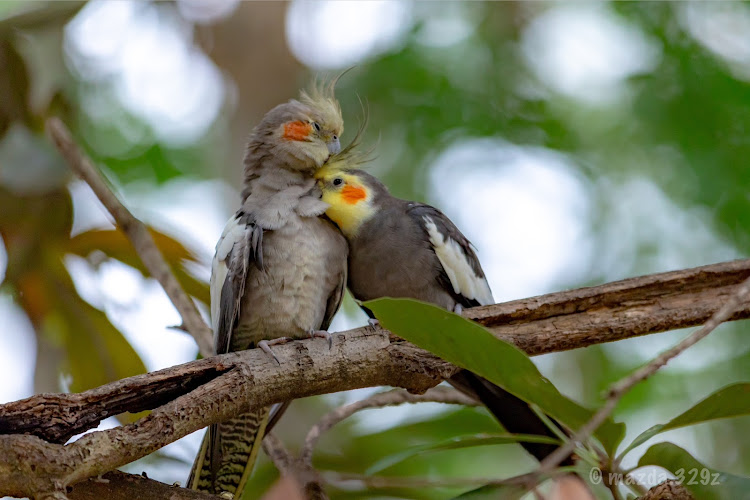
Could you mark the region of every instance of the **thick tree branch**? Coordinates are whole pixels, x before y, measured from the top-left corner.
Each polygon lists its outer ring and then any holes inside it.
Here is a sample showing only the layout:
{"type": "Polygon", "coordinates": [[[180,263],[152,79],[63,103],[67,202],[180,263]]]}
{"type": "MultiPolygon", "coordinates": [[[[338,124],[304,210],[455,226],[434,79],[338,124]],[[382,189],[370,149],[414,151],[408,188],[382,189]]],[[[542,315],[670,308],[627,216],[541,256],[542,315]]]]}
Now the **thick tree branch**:
{"type": "Polygon", "coordinates": [[[169,485],[137,475],[124,473],[119,471],[112,471],[99,478],[90,479],[68,488],[67,495],[70,500],[131,500],[135,499],[142,500],[219,500],[220,497],[206,493],[169,485]]]}
{"type": "Polygon", "coordinates": [[[68,394],[41,394],[0,406],[0,434],[32,434],[52,443],[64,443],[75,435],[96,427],[105,418],[125,412],[135,413],[155,408],[185,394],[228,371],[232,368],[223,364],[221,359],[213,357],[141,375],[127,378],[80,393],[68,394]]]}
{"type": "MultiPolygon", "coordinates": [[[[386,331],[367,327],[336,334],[332,351],[319,339],[294,342],[274,350],[281,361],[280,367],[257,349],[227,354],[127,379],[79,394],[40,395],[0,406],[0,435],[0,489],[0,494],[41,496],[124,465],[209,424],[218,422],[254,408],[291,399],[369,386],[392,385],[420,393],[456,372],[453,366],[405,342],[390,338],[386,331]],[[148,416],[134,424],[89,434],[64,447],[32,436],[16,434],[37,432],[60,443],[71,435],[93,427],[100,420],[126,409],[136,411],[148,408],[157,408],[148,416]]],[[[651,276],[466,311],[466,315],[487,323],[495,334],[534,354],[570,349],[656,331],[693,326],[706,320],[706,311],[719,310],[739,283],[750,277],[750,259],[651,276]],[[659,295],[659,283],[664,283],[664,293],[659,295]]],[[[731,319],[750,317],[750,305],[743,303],[731,319]]]]}
{"type": "MultiPolygon", "coordinates": [[[[371,386],[390,385],[405,387],[417,392],[422,392],[454,372],[452,366],[412,346],[390,342],[387,333],[367,329],[345,336],[337,334],[333,350],[329,350],[327,343],[318,339],[291,343],[277,348],[275,352],[281,361],[281,367],[259,350],[240,351],[205,360],[229,370],[194,390],[156,409],[136,423],[104,431],[92,432],[65,446],[49,443],[35,436],[23,435],[0,435],[0,493],[8,495],[40,497],[80,481],[106,472],[133,461],[209,424],[219,422],[245,412],[287,400],[313,395],[371,386]]],[[[8,405],[3,405],[0,410],[5,416],[8,405]]],[[[6,426],[3,432],[13,431],[6,426]]]]}
{"type": "MultiPolygon", "coordinates": [[[[707,321],[733,294],[737,286],[750,276],[750,258],[682,270],[627,279],[593,287],[588,287],[466,310],[463,315],[489,328],[497,337],[512,343],[531,355],[566,350],[648,334],[700,325],[707,321]]],[[[750,304],[744,303],[728,320],[736,320],[750,317],[750,304]]]]}
{"type": "Polygon", "coordinates": [[[179,283],[145,225],[139,220],[118,200],[88,156],[75,143],[70,132],[60,119],[54,117],[47,120],[46,129],[53,142],[74,172],[86,182],[113,217],[118,225],[130,240],[139,256],[151,275],[158,281],[181,316],[185,330],[194,337],[203,356],[208,357],[214,353],[211,340],[212,334],[195,305],[179,283]]]}

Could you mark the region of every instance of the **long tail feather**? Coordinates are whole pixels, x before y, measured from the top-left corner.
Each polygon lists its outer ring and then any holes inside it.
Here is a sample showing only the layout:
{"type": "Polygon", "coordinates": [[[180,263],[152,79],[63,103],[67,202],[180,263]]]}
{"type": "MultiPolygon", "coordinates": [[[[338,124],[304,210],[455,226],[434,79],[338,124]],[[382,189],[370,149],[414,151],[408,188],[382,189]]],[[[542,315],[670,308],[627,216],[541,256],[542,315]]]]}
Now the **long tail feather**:
{"type": "Polygon", "coordinates": [[[211,427],[204,437],[200,450],[193,465],[188,481],[188,488],[195,490],[204,491],[216,494],[230,493],[235,500],[240,498],[245,485],[252,471],[260,449],[268,421],[270,408],[265,408],[259,411],[247,413],[236,418],[211,427]],[[215,446],[210,446],[213,439],[215,446]]]}
{"type": "MultiPolygon", "coordinates": [[[[553,431],[548,428],[544,422],[527,403],[487,380],[466,370],[462,370],[447,381],[456,388],[482,402],[508,432],[516,434],[527,434],[552,437],[557,437],[553,431]]],[[[525,443],[519,443],[533,456],[540,461],[557,449],[557,445],[542,443],[525,443]]],[[[563,464],[568,465],[573,463],[572,457],[568,457],[563,464]]]]}

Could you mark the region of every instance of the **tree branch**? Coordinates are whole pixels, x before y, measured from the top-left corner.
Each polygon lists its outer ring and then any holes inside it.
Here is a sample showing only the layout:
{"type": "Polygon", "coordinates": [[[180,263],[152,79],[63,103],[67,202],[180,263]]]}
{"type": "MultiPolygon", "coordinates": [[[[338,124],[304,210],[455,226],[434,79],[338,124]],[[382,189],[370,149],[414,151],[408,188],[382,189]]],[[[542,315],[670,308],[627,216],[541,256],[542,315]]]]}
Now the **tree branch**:
{"type": "MultiPolygon", "coordinates": [[[[737,286],[750,276],[750,258],[676,271],[626,279],[605,284],[465,310],[463,315],[489,328],[497,337],[512,343],[531,355],[560,351],[670,330],[701,325],[709,319],[733,294],[737,286]]],[[[728,320],[736,320],[750,317],[750,304],[743,304],[728,320]]]]}
{"type": "MultiPolygon", "coordinates": [[[[499,338],[513,343],[532,355],[567,350],[644,334],[697,325],[704,321],[704,310],[717,310],[724,304],[735,286],[750,276],[750,259],[630,279],[600,286],[555,293],[528,299],[464,310],[467,317],[479,319],[499,338]],[[658,296],[658,283],[664,283],[665,293],[658,296]],[[656,307],[663,319],[654,321],[656,307]]],[[[19,433],[33,434],[52,442],[62,443],[74,435],[95,427],[104,418],[126,411],[136,412],[154,408],[181,395],[231,369],[222,356],[201,360],[143,375],[125,379],[78,394],[42,394],[0,406],[0,434],[19,433]]],[[[383,347],[379,342],[371,342],[374,330],[370,326],[334,334],[335,339],[360,343],[362,349],[383,347]]],[[[447,377],[452,373],[449,365],[407,343],[394,343],[390,352],[395,356],[416,356],[441,365],[447,377]]],[[[731,319],[750,318],[750,304],[743,304],[731,319]]],[[[318,346],[317,343],[296,342],[290,345],[318,346]]]]}
{"type": "Polygon", "coordinates": [[[407,403],[433,402],[474,406],[481,405],[476,400],[454,389],[445,387],[435,387],[422,394],[414,394],[398,389],[376,394],[363,400],[339,407],[326,414],[322,419],[311,428],[306,437],[299,456],[300,460],[312,467],[312,457],[315,446],[322,435],[334,426],[357,412],[366,409],[399,405],[407,403]]]}
{"type": "MultiPolygon", "coordinates": [[[[42,394],[0,406],[0,435],[0,491],[1,495],[40,496],[93,477],[140,458],[196,430],[250,410],[287,400],[363,387],[390,385],[421,393],[455,373],[455,367],[410,344],[390,337],[385,330],[366,327],[334,334],[334,349],[318,339],[298,341],[275,348],[281,367],[257,349],[218,356],[115,382],[80,394],[42,394]],[[37,433],[62,443],[68,436],[93,427],[99,420],[126,410],[138,411],[147,408],[156,408],[149,416],[124,427],[90,433],[65,447],[23,433],[37,433]]],[[[565,350],[673,328],[691,327],[706,320],[705,312],[717,310],[726,302],[735,287],[750,276],[750,259],[632,279],[590,288],[557,293],[530,299],[467,310],[466,315],[484,322],[498,336],[533,354],[565,350]],[[664,283],[664,293],[659,294],[660,283],[664,283]]],[[[750,317],[750,304],[743,303],[731,319],[750,317]]]]}
{"type": "Polygon", "coordinates": [[[670,360],[674,358],[707,336],[721,324],[729,319],[746,301],[750,293],[750,278],[746,278],[733,292],[726,301],[710,318],[700,329],[694,332],[670,349],[662,353],[650,362],[611,386],[608,393],[606,402],[591,418],[585,425],[578,430],[572,438],[542,461],[538,470],[541,474],[548,472],[557,466],[574,450],[578,443],[586,441],[607,418],[611,415],[620,399],[637,384],[654,374],[670,360]]]}
{"type": "Polygon", "coordinates": [[[212,332],[206,324],[192,300],[182,288],[145,225],[139,220],[118,200],[88,156],[74,142],[70,132],[60,119],[54,117],[47,120],[46,129],[52,141],[74,172],[86,182],[113,217],[118,225],[130,240],[139,256],[151,275],[158,281],[181,316],[185,330],[193,336],[199,347],[201,353],[205,358],[214,354],[212,342],[212,332]]]}
{"type": "MultiPolygon", "coordinates": [[[[337,334],[332,352],[320,339],[295,342],[276,348],[275,352],[281,361],[281,367],[261,351],[256,349],[227,354],[177,367],[168,377],[178,376],[179,370],[200,363],[206,363],[226,372],[191,391],[157,408],[136,423],[103,431],[92,432],[65,446],[49,443],[35,436],[25,435],[0,435],[0,493],[17,496],[41,496],[114,469],[144,456],[192,432],[243,413],[275,403],[312,395],[372,386],[389,385],[404,387],[420,393],[456,371],[451,365],[410,345],[391,342],[385,332],[372,333],[372,328],[346,335],[337,334]]],[[[8,422],[20,418],[23,422],[29,417],[17,413],[18,403],[0,406],[4,432],[13,432],[8,422]]],[[[137,379],[147,387],[152,374],[130,378],[137,379]]],[[[33,396],[23,402],[26,409],[33,406],[33,396]]],[[[160,377],[167,377],[161,370],[160,377]]]]}
{"type": "Polygon", "coordinates": [[[286,448],[281,440],[272,432],[265,436],[262,443],[263,449],[266,454],[271,460],[282,475],[290,473],[290,468],[294,458],[290,452],[286,448]]]}
{"type": "Polygon", "coordinates": [[[131,500],[135,499],[142,500],[219,500],[220,497],[210,494],[169,485],[138,475],[124,473],[119,471],[112,471],[99,478],[90,479],[68,488],[67,495],[70,500],[131,500]]]}

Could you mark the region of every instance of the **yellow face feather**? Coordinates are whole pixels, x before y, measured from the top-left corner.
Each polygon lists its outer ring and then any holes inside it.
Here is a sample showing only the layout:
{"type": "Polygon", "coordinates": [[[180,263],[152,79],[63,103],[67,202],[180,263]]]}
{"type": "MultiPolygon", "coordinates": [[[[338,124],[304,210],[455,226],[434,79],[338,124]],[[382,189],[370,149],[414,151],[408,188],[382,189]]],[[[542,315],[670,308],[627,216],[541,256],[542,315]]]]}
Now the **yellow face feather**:
{"type": "Polygon", "coordinates": [[[350,173],[334,160],[333,163],[328,164],[315,175],[322,193],[322,200],[330,205],[325,214],[338,225],[343,234],[347,237],[354,237],[364,222],[374,215],[376,210],[372,203],[372,191],[357,175],[350,173]]]}

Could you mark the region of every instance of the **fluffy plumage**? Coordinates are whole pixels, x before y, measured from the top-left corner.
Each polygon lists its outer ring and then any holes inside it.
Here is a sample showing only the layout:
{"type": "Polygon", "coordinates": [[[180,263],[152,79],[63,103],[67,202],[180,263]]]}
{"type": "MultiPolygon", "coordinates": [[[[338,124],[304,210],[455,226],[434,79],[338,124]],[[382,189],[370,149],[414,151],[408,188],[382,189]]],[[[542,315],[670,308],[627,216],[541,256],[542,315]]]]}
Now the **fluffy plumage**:
{"type": "MultiPolygon", "coordinates": [[[[339,152],[339,136],[343,130],[343,120],[331,86],[317,88],[268,112],[251,134],[246,153],[242,206],[228,222],[217,245],[212,267],[211,290],[211,309],[216,353],[222,353],[256,347],[260,341],[284,337],[307,338],[312,331],[327,329],[341,302],[346,282],[348,245],[340,232],[323,214],[328,205],[321,201],[312,175],[333,152],[339,152]]],[[[217,493],[228,492],[237,500],[252,469],[267,425],[269,412],[267,408],[210,427],[188,480],[191,488],[217,493]]]]}
{"type": "MultiPolygon", "coordinates": [[[[364,301],[386,296],[415,298],[454,311],[462,308],[494,303],[491,291],[479,261],[470,243],[448,217],[432,206],[393,197],[379,180],[364,171],[354,168],[361,160],[354,154],[346,151],[334,157],[316,174],[322,193],[322,200],[331,205],[326,213],[340,228],[347,238],[350,248],[348,286],[355,298],[364,301]],[[358,196],[347,195],[351,190],[360,191],[358,196]]],[[[463,371],[449,380],[453,386],[482,401],[509,432],[555,436],[526,403],[491,382],[468,371],[463,371]]],[[[524,447],[540,461],[555,449],[553,444],[523,443],[524,447]]]]}
{"type": "Polygon", "coordinates": [[[309,92],[302,92],[299,100],[293,99],[270,110],[253,130],[249,138],[244,161],[245,167],[244,179],[246,186],[265,171],[279,169],[295,171],[308,176],[323,165],[330,155],[341,152],[340,137],[344,129],[340,106],[333,93],[335,80],[328,84],[313,86],[309,92]]]}

